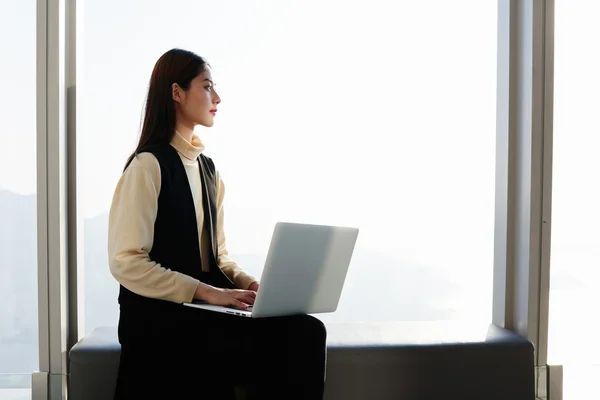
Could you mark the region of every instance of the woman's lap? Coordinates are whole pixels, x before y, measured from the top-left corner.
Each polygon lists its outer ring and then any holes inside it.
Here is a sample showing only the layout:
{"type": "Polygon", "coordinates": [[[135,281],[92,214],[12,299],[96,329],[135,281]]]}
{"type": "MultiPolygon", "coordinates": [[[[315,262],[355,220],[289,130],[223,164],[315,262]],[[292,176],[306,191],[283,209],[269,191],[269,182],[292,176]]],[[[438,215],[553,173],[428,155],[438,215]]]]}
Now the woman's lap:
{"type": "MultiPolygon", "coordinates": [[[[123,368],[120,372],[120,387],[128,386],[132,389],[139,386],[150,387],[149,395],[158,396],[160,391],[177,389],[183,392],[177,395],[181,398],[196,398],[195,393],[201,394],[211,390],[229,394],[233,385],[256,386],[277,390],[292,386],[299,388],[305,386],[317,391],[323,391],[319,386],[324,378],[325,346],[325,328],[319,320],[310,316],[297,316],[255,319],[241,317],[201,310],[190,310],[175,318],[169,318],[165,321],[145,322],[151,324],[166,323],[172,326],[150,328],[151,335],[127,336],[124,332],[120,332],[123,368]]],[[[228,399],[220,394],[218,398],[228,399]]]]}

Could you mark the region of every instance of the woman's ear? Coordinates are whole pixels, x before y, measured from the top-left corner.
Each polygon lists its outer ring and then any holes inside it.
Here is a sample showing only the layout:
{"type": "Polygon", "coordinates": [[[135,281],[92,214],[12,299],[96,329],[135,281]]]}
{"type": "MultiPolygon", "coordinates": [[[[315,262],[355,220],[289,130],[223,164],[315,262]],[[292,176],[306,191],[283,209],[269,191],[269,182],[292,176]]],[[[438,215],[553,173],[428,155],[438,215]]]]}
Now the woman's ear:
{"type": "Polygon", "coordinates": [[[181,103],[182,99],[181,96],[182,90],[180,86],[176,83],[173,83],[172,86],[172,99],[176,102],[181,103]]]}

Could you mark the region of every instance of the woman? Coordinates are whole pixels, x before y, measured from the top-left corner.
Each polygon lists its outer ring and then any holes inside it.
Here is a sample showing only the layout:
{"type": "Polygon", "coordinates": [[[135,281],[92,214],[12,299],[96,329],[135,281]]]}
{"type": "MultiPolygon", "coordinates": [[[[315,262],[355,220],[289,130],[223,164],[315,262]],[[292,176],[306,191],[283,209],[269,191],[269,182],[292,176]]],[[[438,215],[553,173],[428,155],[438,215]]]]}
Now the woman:
{"type": "Polygon", "coordinates": [[[129,159],[114,194],[109,220],[109,261],[111,273],[120,284],[119,302],[120,306],[119,339],[122,349],[115,399],[235,399],[234,386],[246,386],[250,397],[260,399],[322,399],[325,368],[325,328],[319,320],[306,316],[253,319],[185,307],[181,304],[198,298],[212,304],[245,308],[253,304],[260,283],[229,258],[223,228],[223,205],[224,185],[211,159],[203,155],[203,144],[194,133],[195,126],[211,127],[221,100],[214,88],[210,67],[204,59],[191,52],[173,48],[156,62],[150,81],[141,136],[137,148],[129,159]]]}

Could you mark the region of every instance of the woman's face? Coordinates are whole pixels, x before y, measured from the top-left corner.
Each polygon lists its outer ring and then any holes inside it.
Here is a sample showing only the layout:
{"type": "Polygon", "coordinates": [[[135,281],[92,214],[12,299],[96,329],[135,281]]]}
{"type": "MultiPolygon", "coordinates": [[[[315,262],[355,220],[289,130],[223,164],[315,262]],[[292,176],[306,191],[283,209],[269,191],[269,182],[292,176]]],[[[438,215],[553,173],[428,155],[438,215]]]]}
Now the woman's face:
{"type": "Polygon", "coordinates": [[[184,119],[181,122],[192,127],[198,125],[209,127],[213,126],[218,104],[222,101],[219,96],[215,91],[210,69],[207,68],[204,72],[192,80],[190,86],[187,91],[182,90],[177,84],[173,84],[173,99],[177,102],[176,106],[178,110],[178,118],[184,119]]]}

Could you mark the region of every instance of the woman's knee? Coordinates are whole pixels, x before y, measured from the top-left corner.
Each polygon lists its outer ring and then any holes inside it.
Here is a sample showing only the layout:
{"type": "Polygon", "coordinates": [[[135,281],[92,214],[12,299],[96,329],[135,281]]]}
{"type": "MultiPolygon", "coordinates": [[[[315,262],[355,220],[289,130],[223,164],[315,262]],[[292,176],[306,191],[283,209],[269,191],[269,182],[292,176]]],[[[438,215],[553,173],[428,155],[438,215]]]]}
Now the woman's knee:
{"type": "Polygon", "coordinates": [[[311,328],[315,333],[315,334],[324,339],[326,338],[327,334],[327,330],[325,324],[319,319],[312,316],[307,316],[311,322],[310,321],[311,328]]]}
{"type": "Polygon", "coordinates": [[[290,327],[293,333],[299,334],[306,338],[309,337],[320,341],[325,342],[327,334],[326,328],[323,322],[317,318],[309,315],[299,315],[299,316],[290,317],[293,318],[292,326],[290,327]]]}

